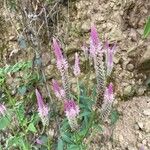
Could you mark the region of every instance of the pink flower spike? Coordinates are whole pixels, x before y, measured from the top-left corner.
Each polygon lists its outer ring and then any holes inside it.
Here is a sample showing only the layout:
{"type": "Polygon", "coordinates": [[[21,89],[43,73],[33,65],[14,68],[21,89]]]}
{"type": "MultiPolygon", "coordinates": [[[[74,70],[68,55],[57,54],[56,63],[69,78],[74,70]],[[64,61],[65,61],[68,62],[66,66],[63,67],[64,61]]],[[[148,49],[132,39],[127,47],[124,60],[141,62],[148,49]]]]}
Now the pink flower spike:
{"type": "Polygon", "coordinates": [[[44,104],[43,99],[41,95],[37,89],[35,90],[36,94],[36,95],[38,106],[39,115],[44,125],[48,124],[48,114],[49,110],[47,106],[47,105],[44,104]]]}
{"type": "Polygon", "coordinates": [[[106,58],[107,72],[108,77],[111,73],[113,68],[113,59],[115,51],[116,46],[115,45],[111,48],[110,49],[109,45],[107,45],[106,58]]]}
{"type": "Polygon", "coordinates": [[[53,90],[56,96],[56,97],[60,99],[65,97],[65,92],[59,85],[57,81],[53,79],[52,81],[53,85],[53,90]]]}
{"type": "Polygon", "coordinates": [[[90,34],[92,42],[94,45],[95,46],[97,47],[99,44],[100,43],[97,31],[95,26],[92,26],[91,29],[91,36],[90,34]]]}
{"type": "Polygon", "coordinates": [[[68,67],[68,64],[65,58],[63,57],[61,49],[56,39],[54,37],[53,39],[53,47],[54,51],[57,61],[57,66],[59,70],[61,70],[65,69],[65,71],[68,67]]]}
{"type": "Polygon", "coordinates": [[[2,104],[0,104],[0,115],[3,115],[4,116],[6,112],[6,107],[2,104]]]}
{"type": "Polygon", "coordinates": [[[114,99],[113,90],[113,84],[111,82],[108,87],[106,89],[104,95],[104,100],[108,102],[111,102],[112,103],[114,99]]]}
{"type": "Polygon", "coordinates": [[[96,53],[98,53],[102,54],[103,50],[99,39],[97,31],[95,26],[92,26],[91,28],[90,43],[90,53],[92,57],[96,57],[94,56],[98,54],[96,53]]]}
{"type": "Polygon", "coordinates": [[[68,100],[66,101],[65,101],[64,105],[64,109],[67,117],[69,121],[70,120],[74,118],[76,118],[80,111],[78,105],[76,105],[76,103],[72,100],[68,100]]]}
{"type": "Polygon", "coordinates": [[[53,45],[54,51],[57,61],[59,61],[63,59],[63,55],[62,54],[61,49],[56,39],[54,37],[53,40],[53,45]]]}
{"type": "Polygon", "coordinates": [[[58,82],[57,81],[53,79],[52,81],[53,85],[53,90],[57,98],[61,98],[60,92],[60,88],[58,82]]]}
{"type": "Polygon", "coordinates": [[[76,76],[80,75],[80,71],[79,60],[78,53],[75,53],[75,59],[74,72],[75,77],[76,76]]]}

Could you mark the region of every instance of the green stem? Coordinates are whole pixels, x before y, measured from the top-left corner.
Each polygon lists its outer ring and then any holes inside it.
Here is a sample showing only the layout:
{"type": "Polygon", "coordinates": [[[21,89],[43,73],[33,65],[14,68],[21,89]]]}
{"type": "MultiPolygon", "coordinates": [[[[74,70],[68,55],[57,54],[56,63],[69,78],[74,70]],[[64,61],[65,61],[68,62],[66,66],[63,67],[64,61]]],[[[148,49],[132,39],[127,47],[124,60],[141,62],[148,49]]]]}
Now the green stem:
{"type": "Polygon", "coordinates": [[[77,76],[77,93],[78,99],[77,97],[78,101],[78,106],[80,102],[80,91],[79,82],[79,78],[77,76]]]}
{"type": "Polygon", "coordinates": [[[81,137],[80,141],[82,142],[87,135],[89,130],[91,127],[93,123],[94,117],[95,119],[96,112],[92,112],[89,122],[87,129],[86,127],[86,131],[84,135],[84,136],[81,137]]]}

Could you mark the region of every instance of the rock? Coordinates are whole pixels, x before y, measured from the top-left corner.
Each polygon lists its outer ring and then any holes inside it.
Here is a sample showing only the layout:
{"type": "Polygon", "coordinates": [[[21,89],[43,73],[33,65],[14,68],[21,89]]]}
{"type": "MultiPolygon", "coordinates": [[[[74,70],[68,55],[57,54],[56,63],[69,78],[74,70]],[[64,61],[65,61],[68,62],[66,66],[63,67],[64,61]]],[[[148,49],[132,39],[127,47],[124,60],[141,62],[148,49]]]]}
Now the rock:
{"type": "Polygon", "coordinates": [[[132,87],[133,86],[129,85],[125,87],[123,91],[123,95],[127,97],[132,96],[134,92],[132,87]]]}
{"type": "Polygon", "coordinates": [[[146,119],[144,126],[144,130],[146,133],[150,133],[150,120],[146,119]]]}
{"type": "Polygon", "coordinates": [[[133,71],[134,69],[134,65],[130,63],[129,64],[128,63],[126,67],[128,71],[133,71]]]}
{"type": "Polygon", "coordinates": [[[49,52],[43,52],[42,55],[42,62],[43,66],[47,66],[50,62],[51,58],[49,52]]]}
{"type": "Polygon", "coordinates": [[[143,112],[144,115],[146,116],[150,116],[150,109],[145,109],[143,112]]]}
{"type": "Polygon", "coordinates": [[[115,64],[118,64],[121,58],[121,56],[119,55],[115,55],[114,58],[114,60],[113,60],[115,64]]]}
{"type": "Polygon", "coordinates": [[[143,95],[146,90],[146,88],[142,86],[142,87],[139,88],[137,92],[138,95],[141,96],[143,95]]]}
{"type": "Polygon", "coordinates": [[[140,129],[143,129],[144,126],[142,122],[138,122],[138,125],[140,129]]]}
{"type": "Polygon", "coordinates": [[[146,70],[150,69],[150,64],[149,66],[150,60],[150,46],[148,46],[146,51],[145,52],[142,56],[138,64],[139,68],[139,70],[146,70]]]}
{"type": "Polygon", "coordinates": [[[133,41],[136,41],[137,39],[137,35],[136,31],[132,28],[131,29],[129,35],[133,41]]]}
{"type": "Polygon", "coordinates": [[[91,28],[90,23],[91,25],[90,21],[86,21],[82,24],[81,29],[81,31],[85,33],[89,32],[90,30],[90,26],[91,28]]]}

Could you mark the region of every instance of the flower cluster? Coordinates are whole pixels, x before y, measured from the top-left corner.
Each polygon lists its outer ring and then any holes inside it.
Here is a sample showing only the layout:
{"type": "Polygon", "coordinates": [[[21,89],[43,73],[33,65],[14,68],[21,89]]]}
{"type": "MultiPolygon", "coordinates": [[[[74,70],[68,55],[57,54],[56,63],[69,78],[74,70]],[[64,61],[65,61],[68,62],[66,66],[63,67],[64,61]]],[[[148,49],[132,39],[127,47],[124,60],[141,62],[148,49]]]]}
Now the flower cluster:
{"type": "Polygon", "coordinates": [[[43,99],[41,95],[37,89],[35,91],[37,100],[38,108],[39,115],[41,119],[44,126],[47,125],[48,125],[49,121],[48,120],[48,115],[49,111],[48,106],[44,104],[43,99]]]}

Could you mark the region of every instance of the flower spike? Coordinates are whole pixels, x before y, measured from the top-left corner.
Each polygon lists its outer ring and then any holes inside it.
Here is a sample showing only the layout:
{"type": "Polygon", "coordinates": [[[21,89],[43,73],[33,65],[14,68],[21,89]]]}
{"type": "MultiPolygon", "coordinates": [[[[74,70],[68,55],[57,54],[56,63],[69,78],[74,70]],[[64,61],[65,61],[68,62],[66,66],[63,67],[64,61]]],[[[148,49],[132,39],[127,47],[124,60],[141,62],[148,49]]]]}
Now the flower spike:
{"type": "Polygon", "coordinates": [[[116,45],[114,45],[111,49],[108,43],[107,41],[106,46],[106,63],[107,71],[106,72],[107,76],[110,76],[113,68],[113,58],[115,53],[116,45]]]}
{"type": "Polygon", "coordinates": [[[61,49],[56,39],[53,38],[53,47],[54,51],[57,61],[57,67],[61,74],[63,86],[64,92],[65,90],[65,95],[67,99],[70,99],[70,87],[68,77],[68,63],[65,58],[64,58],[62,54],[61,49]]]}
{"type": "Polygon", "coordinates": [[[109,116],[112,106],[112,104],[114,100],[113,88],[113,84],[111,82],[108,87],[106,89],[104,95],[104,102],[102,106],[101,113],[102,120],[107,119],[108,115],[109,116]]]}
{"type": "Polygon", "coordinates": [[[38,109],[39,115],[42,121],[43,125],[48,125],[48,114],[49,110],[47,106],[44,104],[43,99],[41,95],[37,89],[35,91],[38,105],[38,109]]]}
{"type": "Polygon", "coordinates": [[[55,94],[58,99],[63,99],[65,96],[65,92],[59,85],[57,81],[53,79],[52,81],[53,85],[53,90],[55,94]]]}
{"type": "Polygon", "coordinates": [[[79,115],[80,109],[79,111],[79,106],[76,104],[74,100],[67,100],[66,102],[65,100],[64,107],[65,113],[70,125],[71,129],[74,130],[78,127],[77,120],[77,116],[79,115]]]}

